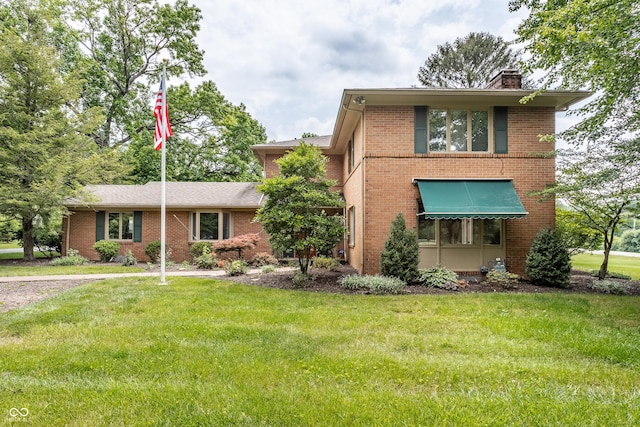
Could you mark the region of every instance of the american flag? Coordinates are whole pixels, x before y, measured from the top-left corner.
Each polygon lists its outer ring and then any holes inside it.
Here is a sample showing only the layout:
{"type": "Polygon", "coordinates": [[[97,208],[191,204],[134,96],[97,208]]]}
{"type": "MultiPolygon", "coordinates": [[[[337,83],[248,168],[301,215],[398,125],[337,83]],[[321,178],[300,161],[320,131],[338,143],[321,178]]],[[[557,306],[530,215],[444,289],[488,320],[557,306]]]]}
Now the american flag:
{"type": "Polygon", "coordinates": [[[168,105],[166,101],[166,94],[164,97],[164,109],[163,106],[163,95],[164,81],[161,81],[159,91],[158,93],[154,110],[154,116],[156,117],[156,121],[154,141],[154,147],[156,151],[162,148],[163,136],[164,134],[164,140],[173,134],[169,120],[168,105]]]}

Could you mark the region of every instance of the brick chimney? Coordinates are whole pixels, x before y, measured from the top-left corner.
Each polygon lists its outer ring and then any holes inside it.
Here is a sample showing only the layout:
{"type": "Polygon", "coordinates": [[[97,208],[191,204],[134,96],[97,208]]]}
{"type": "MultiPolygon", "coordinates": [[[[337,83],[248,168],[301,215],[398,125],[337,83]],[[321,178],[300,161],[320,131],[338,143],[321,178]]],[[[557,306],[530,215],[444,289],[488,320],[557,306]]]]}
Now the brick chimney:
{"type": "Polygon", "coordinates": [[[509,69],[500,71],[496,76],[492,78],[486,87],[488,89],[522,89],[522,76],[517,70],[509,69]]]}

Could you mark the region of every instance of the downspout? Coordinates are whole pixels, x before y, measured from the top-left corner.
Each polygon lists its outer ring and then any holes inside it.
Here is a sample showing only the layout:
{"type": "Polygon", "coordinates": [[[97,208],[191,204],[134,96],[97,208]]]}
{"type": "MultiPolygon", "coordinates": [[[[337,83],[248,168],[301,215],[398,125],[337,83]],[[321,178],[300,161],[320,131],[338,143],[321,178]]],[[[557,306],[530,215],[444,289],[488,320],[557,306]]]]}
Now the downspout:
{"type": "Polygon", "coordinates": [[[366,200],[366,194],[365,185],[366,181],[365,176],[366,171],[365,162],[365,125],[364,108],[361,114],[361,150],[362,148],[361,160],[362,174],[361,172],[362,186],[362,200],[361,219],[362,230],[361,235],[361,251],[360,270],[361,274],[364,274],[365,252],[365,222],[366,214],[365,216],[366,200]]]}
{"type": "Polygon", "coordinates": [[[67,255],[68,257],[69,251],[70,241],[70,237],[71,217],[71,212],[67,217],[67,232],[65,238],[65,255],[67,255]]]}

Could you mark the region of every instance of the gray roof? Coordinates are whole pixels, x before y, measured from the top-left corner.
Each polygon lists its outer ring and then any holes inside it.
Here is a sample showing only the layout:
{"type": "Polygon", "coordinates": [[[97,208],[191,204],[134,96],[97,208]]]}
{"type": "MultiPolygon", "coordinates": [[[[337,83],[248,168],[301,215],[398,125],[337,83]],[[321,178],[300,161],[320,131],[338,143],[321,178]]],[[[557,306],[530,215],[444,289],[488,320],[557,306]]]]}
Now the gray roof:
{"type": "MultiPolygon", "coordinates": [[[[256,190],[258,183],[234,182],[166,182],[166,208],[256,208],[260,206],[263,195],[256,190]]],[[[68,200],[65,205],[69,207],[108,208],[133,208],[137,209],[150,208],[160,208],[161,200],[161,182],[150,182],[143,185],[98,185],[88,186],[84,189],[92,196],[86,201],[75,199],[68,200]]]]}
{"type": "Polygon", "coordinates": [[[330,147],[332,135],[325,135],[321,136],[306,138],[302,138],[285,141],[272,142],[270,143],[253,145],[251,149],[283,149],[292,148],[298,145],[303,141],[310,145],[318,146],[320,148],[326,148],[330,147]]]}

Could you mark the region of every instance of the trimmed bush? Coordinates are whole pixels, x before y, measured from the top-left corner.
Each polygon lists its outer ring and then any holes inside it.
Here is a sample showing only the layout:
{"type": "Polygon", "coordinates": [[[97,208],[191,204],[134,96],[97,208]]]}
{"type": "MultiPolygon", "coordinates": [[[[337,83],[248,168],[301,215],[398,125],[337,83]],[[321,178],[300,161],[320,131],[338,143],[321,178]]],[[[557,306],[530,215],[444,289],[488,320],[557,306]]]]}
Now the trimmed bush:
{"type": "Polygon", "coordinates": [[[446,289],[450,289],[452,288],[457,289],[457,283],[458,277],[456,273],[444,267],[432,267],[430,268],[422,269],[418,270],[418,274],[417,281],[421,284],[428,287],[446,289]]]}
{"type": "Polygon", "coordinates": [[[199,241],[193,243],[190,248],[190,253],[191,257],[195,260],[199,257],[206,253],[210,254],[213,252],[211,243],[206,241],[199,241]]]}
{"type": "Polygon", "coordinates": [[[254,255],[251,261],[251,264],[258,267],[270,265],[274,265],[274,266],[279,264],[278,260],[272,255],[265,252],[261,252],[254,255]]]}
{"type": "Polygon", "coordinates": [[[202,254],[198,256],[195,260],[197,267],[203,269],[212,269],[218,266],[218,261],[215,256],[211,252],[211,246],[202,246],[202,254]]]}
{"type": "Polygon", "coordinates": [[[120,244],[114,241],[108,240],[100,240],[93,245],[93,249],[97,251],[100,257],[100,262],[109,262],[115,258],[118,254],[120,248],[120,244]]]}
{"type": "Polygon", "coordinates": [[[318,256],[313,259],[312,267],[320,269],[331,270],[331,271],[335,270],[340,266],[340,262],[336,258],[323,256],[318,256]]]}
{"type": "Polygon", "coordinates": [[[640,252],[640,230],[625,230],[620,237],[619,243],[618,250],[629,252],[640,252]]]}
{"type": "Polygon", "coordinates": [[[340,278],[339,282],[343,288],[354,290],[366,290],[376,294],[398,294],[403,293],[407,283],[396,277],[348,275],[340,278]]]}
{"type": "Polygon", "coordinates": [[[503,271],[492,270],[487,273],[486,279],[486,283],[491,285],[495,285],[499,286],[504,289],[514,289],[520,277],[516,274],[503,271]]]}
{"type": "Polygon", "coordinates": [[[417,269],[419,258],[419,250],[418,241],[415,232],[406,228],[405,220],[402,213],[398,213],[391,225],[390,233],[388,238],[381,253],[381,272],[383,276],[396,277],[407,283],[412,282],[418,275],[417,269]]]}
{"type": "Polygon", "coordinates": [[[537,235],[532,245],[525,261],[526,267],[525,271],[531,281],[536,284],[553,287],[568,287],[570,283],[571,264],[568,250],[564,245],[562,239],[556,231],[551,229],[543,229],[537,235]]]}
{"type": "Polygon", "coordinates": [[[275,272],[276,268],[274,265],[269,264],[267,265],[262,266],[261,272],[266,274],[270,273],[275,272]]]}
{"type": "Polygon", "coordinates": [[[225,272],[230,276],[233,276],[245,274],[248,272],[247,263],[243,260],[233,260],[235,261],[225,262],[224,267],[225,272]]]}
{"type": "Polygon", "coordinates": [[[87,264],[89,262],[88,259],[79,255],[79,251],[72,249],[68,249],[68,256],[53,259],[50,263],[53,266],[74,266],[87,264]]]}
{"type": "Polygon", "coordinates": [[[610,280],[596,280],[590,283],[588,287],[602,293],[621,295],[625,295],[630,293],[628,284],[621,282],[610,280]]]}
{"type": "Polygon", "coordinates": [[[161,243],[159,240],[149,242],[145,247],[144,250],[145,253],[149,258],[152,263],[156,263],[158,262],[160,257],[161,243]]]}

